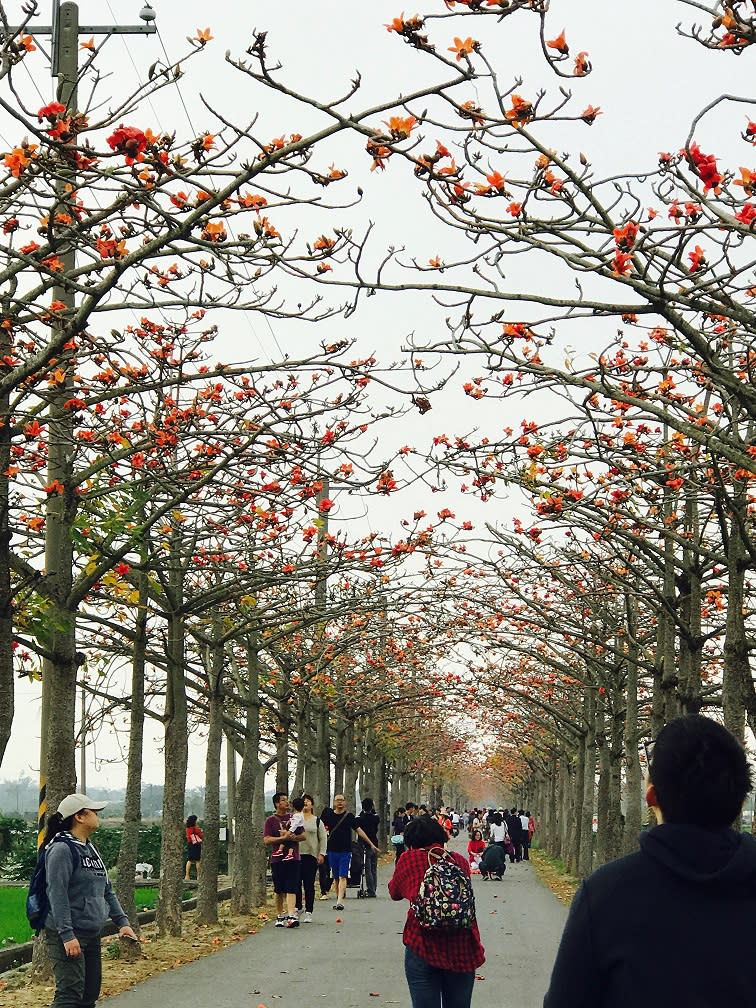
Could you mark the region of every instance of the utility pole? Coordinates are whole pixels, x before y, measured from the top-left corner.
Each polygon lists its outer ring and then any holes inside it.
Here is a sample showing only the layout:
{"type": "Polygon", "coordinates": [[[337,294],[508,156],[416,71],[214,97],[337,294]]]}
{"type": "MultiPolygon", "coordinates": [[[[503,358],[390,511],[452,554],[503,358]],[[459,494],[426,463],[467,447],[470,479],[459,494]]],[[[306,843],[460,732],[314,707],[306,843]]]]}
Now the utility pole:
{"type": "MultiPolygon", "coordinates": [[[[45,563],[52,602],[56,604],[69,596],[72,587],[73,547],[68,532],[71,512],[77,506],[73,487],[74,415],[63,405],[72,396],[76,361],[73,351],[65,347],[78,336],[71,325],[76,301],[75,279],[76,257],[74,215],[70,211],[76,198],[76,174],[71,161],[62,159],[56,186],[56,204],[49,215],[50,242],[57,240],[56,255],[62,266],[59,281],[53,289],[53,298],[66,307],[55,315],[60,319],[51,329],[51,340],[59,350],[64,377],[51,393],[48,414],[48,484],[63,487],[59,492],[47,494],[45,563]],[[55,234],[58,215],[70,221],[55,234]]],[[[38,27],[31,21],[25,28],[32,36],[51,35],[51,74],[57,81],[57,100],[66,107],[69,117],[77,114],[79,36],[109,36],[115,34],[152,34],[156,33],[154,9],[146,2],[139,15],[143,23],[139,25],[79,25],[79,7],[75,2],[52,0],[52,25],[38,27]]],[[[82,658],[75,650],[75,624],[56,634],[50,657],[43,660],[40,742],[40,769],[38,815],[38,846],[43,840],[47,810],[48,753],[51,728],[51,701],[54,677],[76,675],[82,658]]],[[[18,34],[19,28],[10,28],[11,35],[18,34]]]]}

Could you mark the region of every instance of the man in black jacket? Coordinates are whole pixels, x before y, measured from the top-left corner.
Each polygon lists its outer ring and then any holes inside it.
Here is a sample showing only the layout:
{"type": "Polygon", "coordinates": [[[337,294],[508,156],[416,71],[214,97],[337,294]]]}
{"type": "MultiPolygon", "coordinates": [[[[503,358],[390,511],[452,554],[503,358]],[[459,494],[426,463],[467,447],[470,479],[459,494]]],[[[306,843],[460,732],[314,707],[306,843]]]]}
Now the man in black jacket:
{"type": "Polygon", "coordinates": [[[756,839],[731,828],[751,787],[749,765],[743,748],[731,734],[713,720],[698,715],[675,719],[662,729],[651,753],[645,799],[657,818],[657,826],[641,835],[639,851],[604,866],[583,882],[571,906],[543,1008],[636,1008],[646,998],[670,1008],[711,1008],[725,1005],[740,1008],[756,1004],[756,974],[752,960],[756,946],[756,839]]]}
{"type": "Polygon", "coordinates": [[[516,808],[512,808],[511,811],[505,809],[505,820],[511,841],[514,849],[514,853],[510,855],[510,863],[520,862],[522,858],[522,828],[520,819],[516,812],[516,808]]]}

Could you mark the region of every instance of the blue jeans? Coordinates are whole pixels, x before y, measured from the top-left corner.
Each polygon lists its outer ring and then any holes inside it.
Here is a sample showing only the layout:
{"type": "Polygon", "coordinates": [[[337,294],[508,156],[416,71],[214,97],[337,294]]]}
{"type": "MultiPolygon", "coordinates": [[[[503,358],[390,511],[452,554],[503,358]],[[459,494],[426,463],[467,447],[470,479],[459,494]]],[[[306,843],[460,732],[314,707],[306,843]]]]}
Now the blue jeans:
{"type": "Polygon", "coordinates": [[[405,946],[405,971],[413,1008],[466,1008],[470,1007],[476,972],[455,972],[432,966],[405,946]]]}
{"type": "Polygon", "coordinates": [[[361,846],[364,859],[365,873],[365,883],[367,892],[372,895],[376,895],[377,889],[377,854],[374,850],[363,843],[361,846]]]}

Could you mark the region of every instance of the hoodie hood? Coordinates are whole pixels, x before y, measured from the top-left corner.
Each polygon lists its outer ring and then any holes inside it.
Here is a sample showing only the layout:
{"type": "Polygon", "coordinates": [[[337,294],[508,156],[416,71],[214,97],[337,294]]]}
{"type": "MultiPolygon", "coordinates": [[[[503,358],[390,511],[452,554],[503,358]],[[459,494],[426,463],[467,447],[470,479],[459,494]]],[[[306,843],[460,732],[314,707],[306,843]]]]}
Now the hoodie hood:
{"type": "Polygon", "coordinates": [[[730,828],[708,830],[694,825],[662,824],[640,835],[640,846],[643,853],[679,877],[694,883],[713,883],[721,887],[750,888],[756,895],[756,839],[750,835],[736,832],[730,828]]]}

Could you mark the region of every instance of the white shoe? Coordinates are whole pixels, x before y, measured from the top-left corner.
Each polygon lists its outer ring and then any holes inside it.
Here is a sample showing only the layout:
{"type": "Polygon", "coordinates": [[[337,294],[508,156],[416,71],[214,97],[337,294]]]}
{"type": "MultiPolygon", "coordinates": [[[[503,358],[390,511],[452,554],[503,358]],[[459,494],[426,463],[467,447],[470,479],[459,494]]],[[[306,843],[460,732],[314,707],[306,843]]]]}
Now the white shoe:
{"type": "Polygon", "coordinates": [[[313,923],[313,913],[304,911],[301,915],[300,919],[302,923],[313,923]]]}

